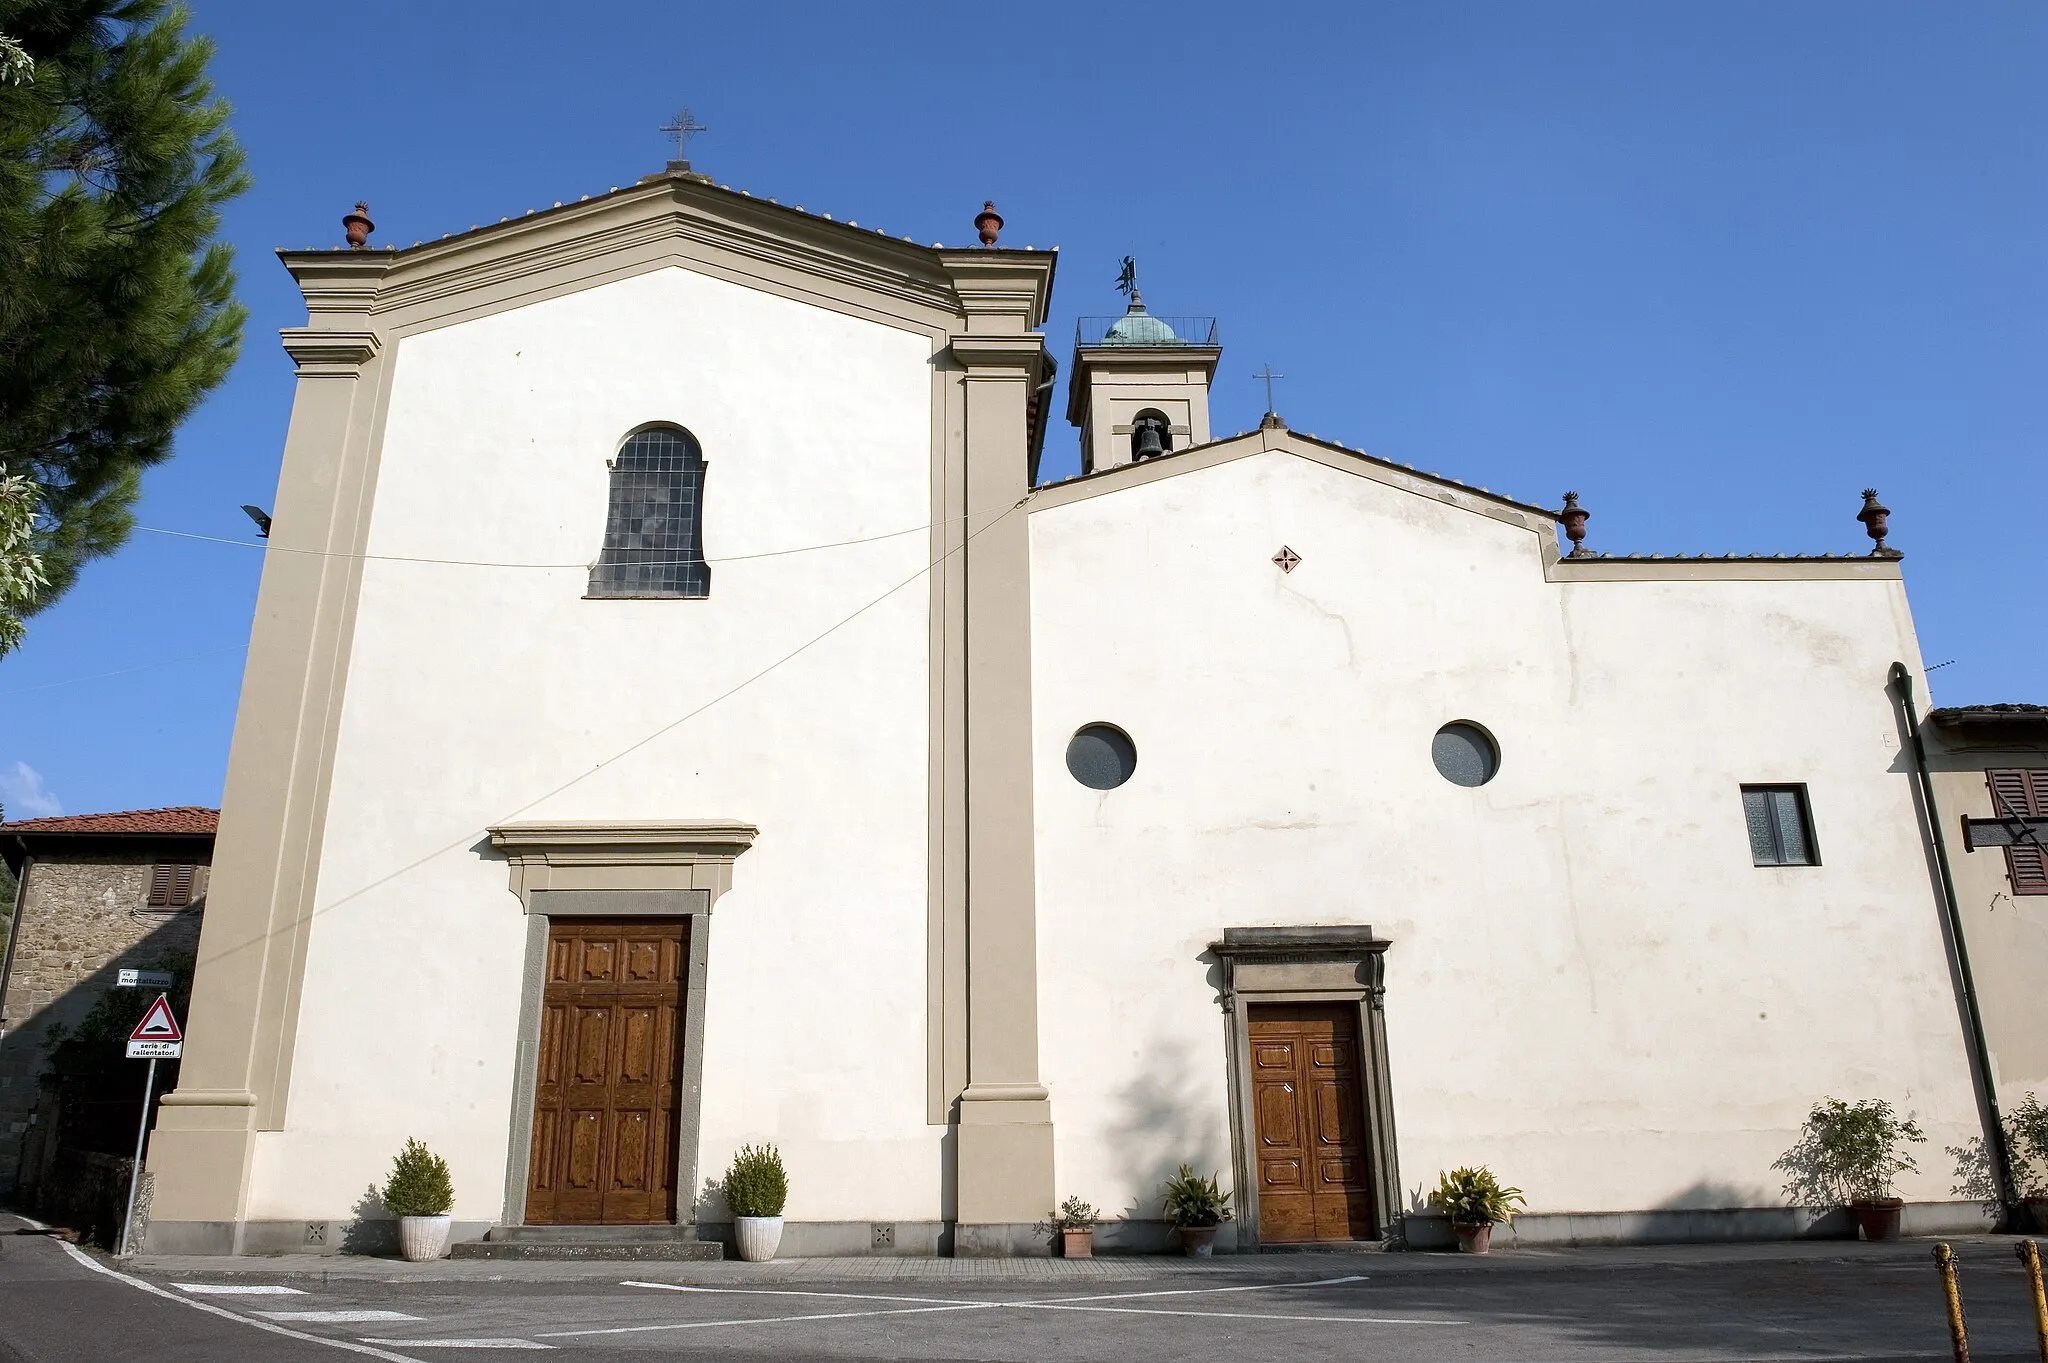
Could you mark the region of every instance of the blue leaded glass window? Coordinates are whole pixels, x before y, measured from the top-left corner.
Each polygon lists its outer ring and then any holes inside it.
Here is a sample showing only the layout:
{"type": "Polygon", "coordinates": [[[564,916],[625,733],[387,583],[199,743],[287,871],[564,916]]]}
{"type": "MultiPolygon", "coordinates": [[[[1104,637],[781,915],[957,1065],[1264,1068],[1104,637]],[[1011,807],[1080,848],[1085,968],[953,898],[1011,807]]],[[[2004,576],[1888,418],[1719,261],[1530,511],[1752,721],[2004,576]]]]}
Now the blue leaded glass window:
{"type": "Polygon", "coordinates": [[[631,436],[612,463],[607,521],[600,557],[591,574],[588,594],[593,597],[709,597],[710,568],[702,552],[702,520],[705,465],[697,439],[678,427],[656,427],[631,436]]]}

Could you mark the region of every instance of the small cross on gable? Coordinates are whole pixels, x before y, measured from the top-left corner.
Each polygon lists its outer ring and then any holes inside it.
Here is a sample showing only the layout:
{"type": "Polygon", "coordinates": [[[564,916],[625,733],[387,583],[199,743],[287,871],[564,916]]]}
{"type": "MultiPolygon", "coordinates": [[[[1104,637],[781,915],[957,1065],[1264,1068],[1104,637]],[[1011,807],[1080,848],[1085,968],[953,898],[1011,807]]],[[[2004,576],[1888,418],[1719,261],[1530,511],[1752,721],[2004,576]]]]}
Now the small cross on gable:
{"type": "Polygon", "coordinates": [[[661,125],[658,130],[674,136],[677,144],[677,161],[687,165],[687,141],[694,134],[709,131],[708,127],[696,121],[690,109],[685,106],[669,122],[661,125]]]}

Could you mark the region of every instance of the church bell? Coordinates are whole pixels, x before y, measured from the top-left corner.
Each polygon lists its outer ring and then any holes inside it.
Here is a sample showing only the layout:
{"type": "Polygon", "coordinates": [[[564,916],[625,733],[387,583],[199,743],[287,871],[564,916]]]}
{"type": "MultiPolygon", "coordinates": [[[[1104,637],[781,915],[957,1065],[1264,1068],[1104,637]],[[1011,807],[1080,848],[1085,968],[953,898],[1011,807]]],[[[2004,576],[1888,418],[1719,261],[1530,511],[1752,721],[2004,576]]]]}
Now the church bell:
{"type": "Polygon", "coordinates": [[[1165,450],[1160,423],[1146,419],[1136,424],[1133,435],[1132,455],[1134,462],[1160,456],[1165,450]]]}

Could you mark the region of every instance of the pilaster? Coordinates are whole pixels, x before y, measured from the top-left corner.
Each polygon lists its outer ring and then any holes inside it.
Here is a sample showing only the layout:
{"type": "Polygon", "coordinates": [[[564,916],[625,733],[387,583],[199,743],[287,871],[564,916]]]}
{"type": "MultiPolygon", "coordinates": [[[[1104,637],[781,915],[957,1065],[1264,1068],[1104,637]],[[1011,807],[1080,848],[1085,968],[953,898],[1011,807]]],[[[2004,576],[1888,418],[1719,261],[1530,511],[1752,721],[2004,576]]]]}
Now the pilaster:
{"type": "Polygon", "coordinates": [[[1042,337],[1028,329],[1041,322],[1051,262],[1040,258],[965,253],[947,258],[966,308],[966,330],[951,339],[951,354],[963,370],[966,505],[979,512],[965,547],[966,854],[967,916],[967,1086],[959,1097],[956,1133],[956,1253],[1011,1253],[1014,1227],[1043,1220],[1053,1206],[1053,1131],[1048,1090],[1039,1082],[1038,1063],[1031,690],[1029,545],[1026,518],[1011,509],[1029,493],[1030,400],[1047,366],[1042,337]]]}
{"type": "MultiPolygon", "coordinates": [[[[373,440],[385,379],[382,338],[367,322],[367,286],[353,278],[354,311],[312,310],[318,326],[284,330],[283,343],[299,368],[273,516],[273,547],[317,552],[266,554],[230,756],[179,1087],[165,1098],[148,1160],[156,1176],[155,1247],[237,1252],[256,1132],[282,1127],[333,751],[373,484],[373,440]]],[[[370,259],[344,273],[357,277],[376,273],[385,262],[370,259]]]]}

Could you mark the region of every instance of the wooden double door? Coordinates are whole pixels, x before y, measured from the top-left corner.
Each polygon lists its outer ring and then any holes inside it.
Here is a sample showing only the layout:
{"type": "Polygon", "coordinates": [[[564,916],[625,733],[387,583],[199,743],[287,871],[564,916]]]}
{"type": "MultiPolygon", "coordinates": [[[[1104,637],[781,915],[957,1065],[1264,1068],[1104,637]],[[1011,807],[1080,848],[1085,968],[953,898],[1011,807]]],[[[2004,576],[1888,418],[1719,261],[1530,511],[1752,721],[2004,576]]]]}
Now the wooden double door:
{"type": "Polygon", "coordinates": [[[1366,1145],[1358,1009],[1356,1004],[1252,1004],[1248,1016],[1255,1138],[1259,1236],[1262,1243],[1314,1242],[1371,1238],[1378,1234],[1366,1145]]]}
{"type": "Polygon", "coordinates": [[[525,1218],[527,1224],[657,1224],[675,1220],[677,1151],[690,920],[565,918],[551,922],[546,965],[525,1218]]]}

